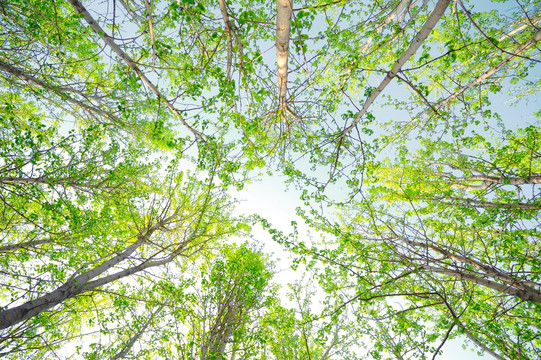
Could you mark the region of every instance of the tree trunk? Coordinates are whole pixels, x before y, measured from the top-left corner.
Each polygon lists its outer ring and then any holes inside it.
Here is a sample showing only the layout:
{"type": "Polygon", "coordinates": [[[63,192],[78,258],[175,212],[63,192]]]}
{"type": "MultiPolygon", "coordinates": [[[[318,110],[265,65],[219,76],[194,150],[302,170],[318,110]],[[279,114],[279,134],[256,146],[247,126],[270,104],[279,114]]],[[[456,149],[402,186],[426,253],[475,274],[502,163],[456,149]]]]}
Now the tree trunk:
{"type": "Polygon", "coordinates": [[[290,36],[290,27],[292,11],[292,3],[288,0],[277,0],[277,28],[276,37],[277,59],[279,93],[279,102],[280,110],[286,111],[288,66],[288,51],[290,36]]]}
{"type": "Polygon", "coordinates": [[[31,318],[39,314],[60,304],[66,300],[80,294],[91,290],[150,267],[162,265],[166,262],[173,260],[184,247],[182,245],[170,256],[164,260],[154,261],[145,261],[141,264],[130,268],[104,277],[93,281],[92,280],[109,270],[132,255],[137,249],[147,241],[154,232],[161,228],[178,216],[178,210],[174,214],[159,221],[152,226],[140,230],[137,236],[137,240],[118,254],[110,259],[95,267],[77,276],[73,275],[69,280],[55,290],[40,297],[13,308],[4,310],[0,312],[0,329],[4,329],[31,318]]]}
{"type": "Polygon", "coordinates": [[[85,291],[84,286],[93,278],[101,274],[130,256],[142,243],[140,239],[118,255],[96,267],[84,273],[69,280],[65,283],[55,290],[34,300],[29,301],[21,305],[0,312],[0,329],[4,329],[31,318],[45,311],[54,307],[68,299],[73,297],[85,291]]]}

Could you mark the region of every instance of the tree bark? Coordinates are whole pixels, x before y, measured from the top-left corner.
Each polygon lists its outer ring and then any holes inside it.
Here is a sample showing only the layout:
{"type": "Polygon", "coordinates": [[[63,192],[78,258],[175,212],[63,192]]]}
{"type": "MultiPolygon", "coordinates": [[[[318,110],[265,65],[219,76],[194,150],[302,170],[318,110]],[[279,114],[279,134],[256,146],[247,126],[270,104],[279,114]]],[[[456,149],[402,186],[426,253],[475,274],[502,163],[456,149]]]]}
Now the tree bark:
{"type": "Polygon", "coordinates": [[[29,241],[26,242],[15,244],[0,246],[0,253],[3,253],[17,250],[21,249],[25,249],[33,247],[36,247],[43,244],[53,243],[56,240],[50,239],[43,239],[39,240],[29,241]]]}
{"type": "Polygon", "coordinates": [[[36,299],[10,309],[0,312],[0,329],[5,329],[18,323],[29,319],[47,310],[52,308],[68,299],[73,297],[85,291],[84,286],[88,281],[106,271],[127,258],[141,245],[141,241],[137,241],[122,252],[116,256],[94,268],[84,273],[69,280],[61,286],[51,292],[36,299]]]}
{"type": "Polygon", "coordinates": [[[288,63],[288,51],[290,36],[290,32],[292,9],[292,2],[289,0],[277,0],[277,26],[276,37],[277,59],[279,93],[279,106],[282,111],[286,111],[287,91],[288,63]]]}
{"type": "MultiPolygon", "coordinates": [[[[399,14],[403,11],[406,6],[411,0],[401,0],[401,1],[398,5],[387,17],[376,29],[376,33],[380,33],[386,25],[387,25],[399,14]]],[[[373,37],[370,37],[366,42],[360,52],[362,54],[364,54],[369,47],[373,40],[373,37]]]]}
{"type": "Polygon", "coordinates": [[[528,203],[498,203],[478,200],[466,198],[454,197],[436,197],[432,200],[440,201],[444,204],[454,206],[463,206],[473,208],[493,208],[510,209],[533,210],[541,210],[541,205],[534,204],[528,203]]]}
{"type": "Polygon", "coordinates": [[[41,313],[58,305],[68,299],[101,286],[149,267],[154,266],[161,265],[162,261],[150,262],[144,262],[138,266],[116,273],[94,281],[90,281],[104,273],[129,257],[142,245],[146,242],[153,233],[176,217],[177,213],[164,219],[151,226],[140,231],[135,242],[110,259],[91,269],[77,276],[73,275],[69,280],[55,290],[40,297],[13,308],[4,310],[0,312],[0,330],[4,329],[31,318],[41,313]]]}
{"type": "Polygon", "coordinates": [[[439,268],[422,264],[418,267],[430,272],[453,276],[458,279],[464,280],[493,289],[504,294],[514,296],[522,300],[541,304],[541,293],[532,289],[530,290],[522,290],[512,286],[498,283],[494,281],[479,277],[462,271],[450,269],[439,268]]]}
{"type": "Polygon", "coordinates": [[[219,0],[219,3],[224,23],[227,39],[228,56],[227,59],[227,68],[226,72],[228,81],[231,77],[232,55],[233,51],[232,38],[232,28],[231,24],[227,10],[227,6],[225,0],[219,0]]]}
{"type": "MultiPolygon", "coordinates": [[[[425,242],[419,242],[401,238],[400,240],[410,245],[434,251],[448,258],[456,261],[459,263],[468,264],[484,272],[483,276],[487,276],[501,281],[520,290],[529,291],[534,293],[538,292],[531,286],[535,286],[539,287],[540,285],[530,281],[517,280],[498,269],[480,262],[471,258],[461,255],[459,255],[441,247],[425,242]]],[[[426,262],[441,262],[441,259],[427,259],[426,262]]]]}
{"type": "Polygon", "coordinates": [[[535,175],[522,178],[523,177],[513,177],[481,175],[474,175],[472,176],[455,178],[454,180],[467,181],[471,182],[476,181],[481,181],[482,183],[478,185],[467,185],[458,183],[454,185],[467,190],[482,190],[486,189],[491,186],[496,184],[505,185],[510,185],[517,186],[531,184],[541,184],[541,175],[535,175]]]}

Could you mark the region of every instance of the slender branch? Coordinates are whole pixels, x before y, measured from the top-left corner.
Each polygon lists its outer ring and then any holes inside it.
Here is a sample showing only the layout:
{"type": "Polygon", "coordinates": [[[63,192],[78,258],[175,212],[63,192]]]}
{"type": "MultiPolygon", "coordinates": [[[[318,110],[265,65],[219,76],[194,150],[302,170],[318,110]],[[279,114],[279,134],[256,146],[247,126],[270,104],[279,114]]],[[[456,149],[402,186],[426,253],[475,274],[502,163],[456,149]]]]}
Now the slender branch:
{"type": "Polygon", "coordinates": [[[499,47],[497,42],[495,41],[485,33],[481,27],[477,24],[471,15],[470,11],[466,8],[461,0],[458,0],[467,17],[474,26],[492,45],[502,52],[506,54],[518,57],[521,57],[528,60],[536,62],[541,62],[541,61],[527,57],[508,52],[508,51],[499,47]]]}
{"type": "Polygon", "coordinates": [[[474,336],[460,320],[456,313],[445,297],[441,297],[444,303],[451,314],[455,323],[459,326],[472,341],[486,352],[488,353],[498,360],[506,360],[491,349],[474,336]]]}
{"type": "MultiPolygon", "coordinates": [[[[382,31],[384,27],[390,23],[395,17],[403,11],[406,6],[411,0],[401,0],[401,1],[398,5],[376,29],[376,33],[378,34],[382,31]]],[[[373,36],[371,36],[365,43],[363,47],[360,51],[361,54],[364,54],[366,52],[373,40],[373,36]]]]}
{"type": "Polygon", "coordinates": [[[57,86],[49,84],[29,74],[22,70],[0,60],[0,70],[27,82],[32,85],[37,86],[43,89],[49,90],[63,99],[68,101],[82,108],[97,114],[104,115],[116,122],[119,121],[117,117],[111,113],[98,107],[83,102],[68,95],[68,93],[71,93],[79,95],[85,98],[88,98],[102,102],[100,98],[90,95],[84,93],[79,90],[63,85],[57,86]]]}
{"type": "Polygon", "coordinates": [[[144,19],[132,9],[131,8],[129,5],[127,0],[119,0],[121,4],[132,18],[134,20],[142,22],[144,19]]]}
{"type": "Polygon", "coordinates": [[[417,93],[424,103],[434,111],[434,113],[440,115],[438,111],[429,101],[423,93],[423,92],[416,87],[414,85],[408,78],[404,76],[402,77],[398,75],[396,77],[400,80],[407,84],[415,93],[417,93]]]}
{"type": "Polygon", "coordinates": [[[427,38],[432,30],[443,15],[451,0],[439,0],[435,7],[429,16],[427,20],[409,47],[398,59],[390,71],[388,71],[385,78],[366,100],[361,110],[357,115],[351,125],[350,125],[342,131],[342,137],[344,136],[356,126],[372,104],[390,82],[399,72],[403,66],[416,52],[427,38]]]}
{"type": "Polygon", "coordinates": [[[400,348],[397,345],[393,339],[389,334],[390,329],[387,328],[382,325],[380,321],[377,321],[378,327],[384,336],[387,347],[391,350],[392,354],[399,360],[404,360],[404,358],[400,352],[400,348]]]}
{"type": "Polygon", "coordinates": [[[506,360],[506,359],[499,355],[475,337],[459,320],[458,323],[470,340],[471,340],[485,351],[498,360],[506,360]]]}
{"type": "Polygon", "coordinates": [[[80,184],[70,178],[60,178],[54,179],[47,176],[43,176],[38,178],[32,178],[10,177],[0,177],[0,184],[13,185],[29,185],[33,184],[56,185],[60,185],[78,187],[89,187],[89,184],[80,184]]]}
{"type": "Polygon", "coordinates": [[[187,123],[181,114],[167,99],[146,76],[140,69],[136,63],[121,49],[119,45],[115,43],[112,37],[107,34],[86,9],[78,0],[68,0],[77,13],[83,16],[85,20],[98,36],[127,64],[129,68],[137,74],[144,84],[146,84],[158,98],[159,100],[163,101],[168,108],[185,127],[199,140],[205,143],[206,141],[202,134],[187,123]]]}
{"type": "Polygon", "coordinates": [[[338,320],[335,325],[334,333],[332,334],[332,338],[331,342],[327,348],[326,348],[325,352],[321,355],[320,360],[324,360],[328,359],[330,351],[331,351],[333,347],[337,344],[339,339],[338,334],[340,328],[339,325],[338,320]]]}
{"type": "Polygon", "coordinates": [[[141,329],[133,335],[130,339],[124,346],[121,351],[111,358],[111,360],[118,360],[124,358],[128,353],[135,343],[142,335],[146,330],[152,322],[156,315],[161,311],[162,307],[161,305],[160,307],[153,312],[149,318],[143,325],[141,329]]]}
{"type": "Polygon", "coordinates": [[[474,80],[454,93],[448,97],[442,100],[434,106],[438,109],[440,109],[446,104],[450,101],[456,98],[467,90],[481,83],[503,68],[507,64],[513,60],[514,58],[519,56],[537,44],[541,39],[541,31],[538,31],[531,39],[521,45],[512,53],[494,67],[486,71],[474,80]]]}
{"type": "Polygon", "coordinates": [[[438,353],[447,341],[453,329],[454,329],[455,323],[452,323],[445,335],[444,338],[436,350],[435,350],[432,360],[435,360],[438,353]]]}
{"type": "Polygon", "coordinates": [[[336,0],[334,1],[328,2],[324,4],[318,5],[312,5],[308,7],[296,8],[292,10],[296,12],[300,11],[304,11],[314,9],[324,8],[339,4],[343,3],[347,3],[347,1],[345,0],[336,0]]]}

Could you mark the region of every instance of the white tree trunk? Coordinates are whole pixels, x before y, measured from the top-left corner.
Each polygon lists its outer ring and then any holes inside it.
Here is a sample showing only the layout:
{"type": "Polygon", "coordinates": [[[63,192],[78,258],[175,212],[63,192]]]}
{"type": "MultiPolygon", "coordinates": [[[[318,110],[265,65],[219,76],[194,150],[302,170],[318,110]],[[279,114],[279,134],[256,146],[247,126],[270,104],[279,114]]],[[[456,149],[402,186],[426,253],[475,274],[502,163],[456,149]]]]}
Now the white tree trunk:
{"type": "Polygon", "coordinates": [[[277,60],[278,79],[279,91],[279,105],[281,110],[286,111],[288,66],[288,51],[290,36],[292,8],[292,2],[289,0],[277,0],[277,25],[276,38],[277,60]]]}

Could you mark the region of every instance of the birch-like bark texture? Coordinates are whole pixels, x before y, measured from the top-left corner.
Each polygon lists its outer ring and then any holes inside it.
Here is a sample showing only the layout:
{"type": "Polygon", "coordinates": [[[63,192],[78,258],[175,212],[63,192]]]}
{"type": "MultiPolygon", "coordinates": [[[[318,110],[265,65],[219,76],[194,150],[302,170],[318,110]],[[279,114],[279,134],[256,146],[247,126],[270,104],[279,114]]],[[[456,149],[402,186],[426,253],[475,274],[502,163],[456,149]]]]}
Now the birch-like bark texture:
{"type": "Polygon", "coordinates": [[[442,259],[435,258],[427,260],[427,263],[431,263],[438,264],[439,267],[431,267],[435,272],[460,276],[464,275],[466,280],[471,279],[476,283],[490,287],[496,290],[515,295],[512,291],[517,291],[521,292],[521,296],[531,295],[532,301],[539,302],[541,294],[536,288],[540,288],[541,284],[536,283],[526,280],[517,279],[492,265],[485,264],[473,258],[459,254],[428,242],[424,243],[403,238],[399,240],[411,246],[434,251],[444,256],[442,259]],[[464,270],[466,267],[460,264],[467,264],[478,270],[478,272],[464,270]],[[445,259],[450,259],[454,261],[452,265],[446,267],[445,259]],[[503,285],[496,282],[487,280],[487,277],[505,283],[503,285]],[[488,283],[481,283],[479,279],[483,279],[489,281],[488,283]]]}
{"type": "Polygon", "coordinates": [[[387,72],[386,76],[380,84],[370,95],[367,99],[351,124],[341,132],[343,137],[349,132],[357,125],[373,103],[391,81],[400,71],[404,65],[416,52],[427,38],[432,30],[443,15],[452,0],[439,0],[435,7],[429,16],[427,20],[413,41],[405,52],[399,57],[391,70],[387,72]]]}
{"type": "Polygon", "coordinates": [[[418,268],[425,270],[430,273],[449,275],[460,280],[463,280],[471,282],[475,284],[481,285],[501,293],[517,297],[522,300],[541,304],[541,293],[532,289],[520,289],[516,287],[502,284],[485,278],[474,275],[465,271],[437,267],[420,264],[418,268]]]}
{"type": "Polygon", "coordinates": [[[138,65],[121,49],[119,45],[115,43],[114,39],[106,33],[102,27],[98,24],[92,16],[78,0],[69,0],[69,2],[78,13],[83,16],[88,24],[101,39],[127,64],[129,68],[137,74],[144,84],[148,86],[151,90],[158,98],[159,100],[164,102],[166,106],[185,127],[194,135],[196,139],[204,142],[206,141],[202,134],[187,123],[182,115],[171,103],[156,87],[140,69],[138,65]]]}
{"type": "Polygon", "coordinates": [[[277,65],[279,96],[279,106],[281,110],[285,112],[287,107],[287,90],[288,68],[288,52],[291,28],[292,4],[292,0],[277,0],[276,33],[277,65]]]}
{"type": "Polygon", "coordinates": [[[213,359],[218,355],[223,355],[227,344],[235,328],[241,324],[241,318],[243,309],[241,307],[240,301],[235,298],[224,299],[224,303],[219,304],[218,311],[216,318],[210,329],[205,342],[202,347],[202,353],[201,360],[209,360],[213,359]]]}
{"type": "Polygon", "coordinates": [[[145,0],[145,4],[147,13],[149,29],[151,45],[152,45],[153,55],[153,66],[155,66],[156,55],[156,51],[154,41],[154,34],[153,25],[152,14],[150,5],[149,0],[145,0]]]}
{"type": "Polygon", "coordinates": [[[227,58],[227,71],[226,69],[227,78],[230,79],[231,77],[232,56],[233,52],[232,37],[232,28],[227,9],[227,5],[225,0],[219,0],[220,8],[225,26],[225,30],[227,38],[227,49],[228,53],[227,58]]]}
{"type": "Polygon", "coordinates": [[[138,241],[128,247],[123,251],[109,260],[90,270],[82,274],[71,279],[55,290],[47,294],[18,306],[0,312],[0,329],[5,329],[19,323],[29,319],[39,314],[60,304],[66,300],[75,297],[84,291],[83,287],[88,281],[106,271],[129,257],[142,243],[138,241]]]}
{"type": "Polygon", "coordinates": [[[513,296],[525,301],[541,303],[541,284],[534,282],[520,279],[508,272],[498,268],[494,264],[484,263],[474,257],[446,248],[436,243],[422,231],[417,231],[409,236],[405,236],[402,229],[395,230],[389,227],[390,235],[380,234],[381,239],[375,238],[370,241],[380,242],[394,251],[402,263],[422,269],[428,273],[439,274],[480,285],[503,294],[513,296]],[[418,237],[425,241],[417,241],[418,237]]]}
{"type": "Polygon", "coordinates": [[[531,184],[541,184],[541,176],[537,175],[521,178],[523,177],[514,177],[482,175],[477,175],[462,177],[452,177],[448,173],[446,177],[451,178],[451,181],[457,181],[452,185],[468,190],[484,190],[493,185],[510,185],[517,186],[531,184]],[[480,184],[472,184],[470,183],[480,182],[480,184]]]}
{"type": "MultiPolygon", "coordinates": [[[[329,360],[360,357],[436,359],[463,333],[482,348],[505,359],[537,358],[541,338],[539,241],[541,237],[541,114],[533,101],[540,88],[539,7],[533,1],[517,0],[512,7],[498,2],[463,13],[460,0],[322,1],[292,5],[292,1],[76,0],[62,1],[0,0],[0,283],[0,357],[11,360],[72,357],[103,359],[137,358],[250,359],[259,358],[329,360]],[[252,202],[249,181],[260,176],[276,176],[300,190],[298,204],[282,203],[283,217],[291,204],[308,227],[323,234],[315,239],[295,231],[289,236],[279,219],[264,219],[251,212],[236,219],[234,195],[252,202]],[[271,279],[276,269],[252,232],[261,225],[267,231],[264,239],[292,254],[291,266],[310,273],[299,282],[284,284],[297,304],[281,304],[281,292],[271,279]],[[177,210],[179,215],[144,239],[147,229],[177,210]],[[504,101],[530,103],[513,113],[504,101]],[[322,313],[311,295],[325,293],[322,313]]],[[[463,0],[466,11],[476,0],[463,0]]]]}
{"type": "Polygon", "coordinates": [[[432,200],[442,201],[442,202],[451,206],[458,206],[474,208],[497,209],[507,209],[511,210],[515,209],[528,210],[541,210],[541,205],[520,202],[518,203],[510,203],[494,202],[484,201],[473,199],[467,198],[453,197],[447,196],[449,197],[436,197],[432,200]]]}

